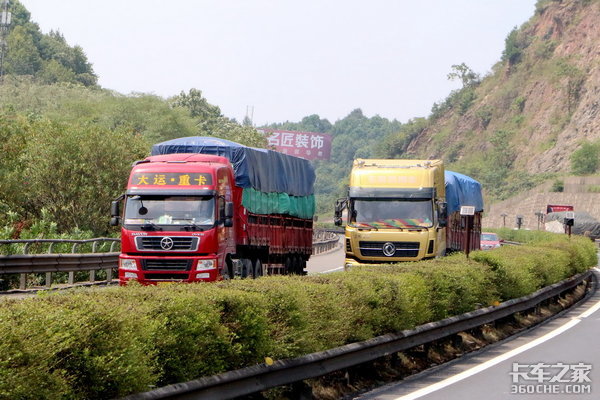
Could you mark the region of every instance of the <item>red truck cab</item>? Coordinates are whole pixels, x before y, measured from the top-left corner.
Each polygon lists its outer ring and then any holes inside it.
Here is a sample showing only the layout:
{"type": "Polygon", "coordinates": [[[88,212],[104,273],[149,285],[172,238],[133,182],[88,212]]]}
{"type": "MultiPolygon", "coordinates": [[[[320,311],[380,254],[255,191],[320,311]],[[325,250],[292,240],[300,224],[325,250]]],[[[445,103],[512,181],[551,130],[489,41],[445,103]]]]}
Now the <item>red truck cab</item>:
{"type": "Polygon", "coordinates": [[[122,285],[132,279],[144,284],[177,281],[195,282],[202,281],[213,281],[229,274],[225,256],[235,253],[235,222],[233,218],[233,204],[240,204],[240,190],[234,184],[233,169],[228,159],[220,156],[200,154],[172,154],[150,157],[136,163],[132,169],[124,198],[124,210],[121,223],[122,247],[119,262],[119,280],[122,285]]]}

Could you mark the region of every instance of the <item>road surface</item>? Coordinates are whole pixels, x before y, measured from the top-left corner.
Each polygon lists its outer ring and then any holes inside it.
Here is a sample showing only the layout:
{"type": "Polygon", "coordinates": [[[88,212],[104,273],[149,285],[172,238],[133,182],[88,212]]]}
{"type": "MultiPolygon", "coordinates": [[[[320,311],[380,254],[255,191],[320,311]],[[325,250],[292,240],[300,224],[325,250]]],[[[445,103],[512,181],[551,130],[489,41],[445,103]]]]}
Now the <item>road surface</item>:
{"type": "Polygon", "coordinates": [[[307,270],[309,274],[333,272],[343,270],[344,260],[345,256],[344,249],[341,245],[344,241],[340,240],[340,244],[336,249],[326,253],[312,256],[307,263],[307,270]]]}

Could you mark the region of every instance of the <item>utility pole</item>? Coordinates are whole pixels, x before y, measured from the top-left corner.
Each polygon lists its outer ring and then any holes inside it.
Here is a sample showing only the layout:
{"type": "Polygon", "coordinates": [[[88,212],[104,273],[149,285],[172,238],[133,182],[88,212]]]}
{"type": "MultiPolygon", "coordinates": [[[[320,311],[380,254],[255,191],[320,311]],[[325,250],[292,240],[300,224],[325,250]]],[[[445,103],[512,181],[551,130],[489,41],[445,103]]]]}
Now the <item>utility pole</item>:
{"type": "Polygon", "coordinates": [[[2,84],[4,77],[4,60],[7,50],[7,45],[6,41],[7,35],[11,21],[11,14],[8,10],[9,0],[0,0],[0,5],[1,9],[0,14],[0,84],[2,84]]]}
{"type": "Polygon", "coordinates": [[[254,126],[253,123],[254,106],[252,105],[248,105],[246,109],[246,115],[244,121],[249,123],[249,126],[254,126]]]}

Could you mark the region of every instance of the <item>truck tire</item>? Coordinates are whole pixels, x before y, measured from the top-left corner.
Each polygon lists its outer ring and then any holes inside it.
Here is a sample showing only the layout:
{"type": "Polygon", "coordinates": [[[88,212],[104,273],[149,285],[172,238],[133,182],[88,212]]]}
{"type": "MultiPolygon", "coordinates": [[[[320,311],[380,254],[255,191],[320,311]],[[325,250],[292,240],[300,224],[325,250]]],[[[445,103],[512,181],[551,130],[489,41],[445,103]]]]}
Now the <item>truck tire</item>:
{"type": "Polygon", "coordinates": [[[307,271],[305,270],[307,266],[307,262],[305,258],[302,256],[300,256],[299,259],[299,265],[298,274],[301,275],[307,275],[307,271]]]}
{"type": "Polygon", "coordinates": [[[285,274],[288,275],[294,273],[294,269],[295,263],[294,264],[292,255],[288,255],[285,260],[285,274]]]}
{"type": "Polygon", "coordinates": [[[256,259],[253,264],[253,274],[254,278],[258,278],[264,275],[263,266],[263,265],[260,259],[256,259]]]}
{"type": "Polygon", "coordinates": [[[301,259],[299,255],[293,255],[292,258],[292,266],[290,272],[291,273],[297,275],[301,274],[301,259]]]}
{"type": "Polygon", "coordinates": [[[249,259],[243,258],[245,259],[241,259],[242,265],[241,278],[244,279],[248,277],[252,277],[253,275],[253,268],[252,261],[249,259]]]}
{"type": "Polygon", "coordinates": [[[233,263],[232,260],[229,255],[226,257],[225,264],[225,268],[223,272],[223,279],[226,280],[233,279],[234,277],[233,263]]]}

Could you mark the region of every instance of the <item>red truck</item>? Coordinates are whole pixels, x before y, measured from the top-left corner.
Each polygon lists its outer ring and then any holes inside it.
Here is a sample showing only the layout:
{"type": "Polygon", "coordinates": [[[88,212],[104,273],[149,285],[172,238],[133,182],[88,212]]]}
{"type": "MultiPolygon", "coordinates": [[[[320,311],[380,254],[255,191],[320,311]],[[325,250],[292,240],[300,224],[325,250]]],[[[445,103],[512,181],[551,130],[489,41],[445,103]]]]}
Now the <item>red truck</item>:
{"type": "Polygon", "coordinates": [[[111,225],[121,225],[121,254],[119,260],[119,280],[122,285],[133,279],[143,284],[210,281],[235,277],[257,277],[269,273],[302,273],[312,252],[312,241],[314,206],[314,170],[309,161],[268,150],[249,148],[230,141],[204,137],[189,137],[153,145],[152,156],[135,163],[130,175],[126,193],[114,201],[111,207],[111,225]],[[121,216],[120,205],[124,200],[124,211],[121,216]]]}

